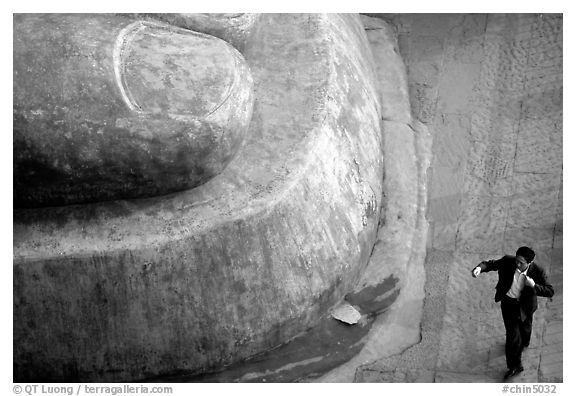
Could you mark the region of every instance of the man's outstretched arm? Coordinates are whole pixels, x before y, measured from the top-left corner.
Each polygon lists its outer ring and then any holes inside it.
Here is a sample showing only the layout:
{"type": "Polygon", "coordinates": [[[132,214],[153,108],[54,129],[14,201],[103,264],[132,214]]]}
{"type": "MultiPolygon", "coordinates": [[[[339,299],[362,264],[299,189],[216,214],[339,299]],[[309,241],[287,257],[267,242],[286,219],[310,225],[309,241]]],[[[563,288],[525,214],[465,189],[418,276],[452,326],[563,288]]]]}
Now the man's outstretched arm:
{"type": "Polygon", "coordinates": [[[500,260],[487,260],[482,262],[472,269],[472,275],[473,277],[477,277],[481,272],[488,272],[493,271],[498,269],[499,264],[500,260]]]}

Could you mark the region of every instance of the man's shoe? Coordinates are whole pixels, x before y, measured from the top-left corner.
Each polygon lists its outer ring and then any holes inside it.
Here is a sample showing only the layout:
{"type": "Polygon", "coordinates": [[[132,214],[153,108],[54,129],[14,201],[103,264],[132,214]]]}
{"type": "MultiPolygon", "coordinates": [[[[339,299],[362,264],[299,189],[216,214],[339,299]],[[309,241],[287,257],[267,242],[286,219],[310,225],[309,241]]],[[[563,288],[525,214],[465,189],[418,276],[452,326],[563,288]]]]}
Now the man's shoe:
{"type": "Polygon", "coordinates": [[[508,370],[504,377],[504,380],[508,379],[517,375],[523,371],[525,369],[521,366],[514,368],[508,370]]]}

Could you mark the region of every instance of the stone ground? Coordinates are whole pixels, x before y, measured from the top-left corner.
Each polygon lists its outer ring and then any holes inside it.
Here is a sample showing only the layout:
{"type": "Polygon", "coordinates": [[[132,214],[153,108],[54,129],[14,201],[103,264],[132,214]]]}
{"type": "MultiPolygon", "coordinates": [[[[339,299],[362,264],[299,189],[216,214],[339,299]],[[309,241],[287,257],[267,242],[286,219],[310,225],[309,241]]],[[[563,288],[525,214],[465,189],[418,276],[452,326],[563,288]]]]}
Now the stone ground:
{"type": "Polygon", "coordinates": [[[553,299],[540,299],[540,308],[535,315],[532,346],[523,355],[524,370],[513,382],[563,382],[562,175],[562,100],[563,88],[562,65],[562,16],[549,14],[475,15],[448,14],[418,15],[378,15],[393,22],[397,29],[400,51],[407,66],[413,116],[428,126],[433,138],[433,160],[428,172],[429,190],[427,218],[430,224],[427,244],[425,297],[421,328],[422,341],[400,354],[383,358],[357,368],[354,382],[500,382],[505,371],[504,329],[498,304],[493,301],[496,273],[488,273],[475,280],[469,272],[479,261],[514,253],[517,247],[525,244],[533,247],[537,254],[536,260],[547,269],[556,293],[553,299]]]}

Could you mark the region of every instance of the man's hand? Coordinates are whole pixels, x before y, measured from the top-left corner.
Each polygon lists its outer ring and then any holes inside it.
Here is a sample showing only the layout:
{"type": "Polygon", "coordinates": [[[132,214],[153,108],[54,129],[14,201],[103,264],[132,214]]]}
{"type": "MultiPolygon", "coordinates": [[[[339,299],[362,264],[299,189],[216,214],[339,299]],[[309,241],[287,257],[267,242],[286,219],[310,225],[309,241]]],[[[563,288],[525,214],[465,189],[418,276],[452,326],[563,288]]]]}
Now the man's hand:
{"type": "Polygon", "coordinates": [[[472,270],[472,275],[474,278],[478,277],[481,272],[481,268],[478,266],[476,267],[472,270]]]}
{"type": "Polygon", "coordinates": [[[530,277],[525,275],[525,285],[530,287],[533,288],[535,284],[535,281],[531,278],[530,277]]]}

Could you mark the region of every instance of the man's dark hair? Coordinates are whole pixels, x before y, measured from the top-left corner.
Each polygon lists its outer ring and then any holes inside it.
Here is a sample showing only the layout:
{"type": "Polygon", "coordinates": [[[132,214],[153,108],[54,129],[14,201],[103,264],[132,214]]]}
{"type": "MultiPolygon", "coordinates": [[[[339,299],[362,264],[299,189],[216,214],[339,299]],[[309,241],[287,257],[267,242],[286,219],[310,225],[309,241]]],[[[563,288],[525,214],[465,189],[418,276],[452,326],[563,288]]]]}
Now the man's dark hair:
{"type": "Polygon", "coordinates": [[[526,246],[522,246],[518,250],[517,249],[516,256],[520,256],[524,257],[527,261],[529,264],[533,260],[535,256],[535,252],[530,248],[526,246]]]}

